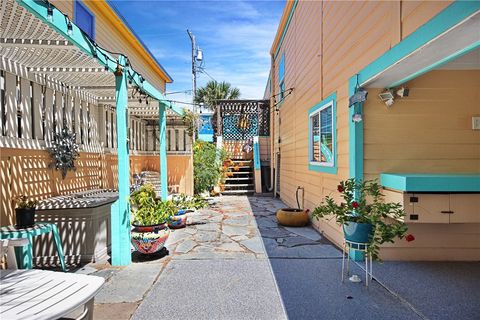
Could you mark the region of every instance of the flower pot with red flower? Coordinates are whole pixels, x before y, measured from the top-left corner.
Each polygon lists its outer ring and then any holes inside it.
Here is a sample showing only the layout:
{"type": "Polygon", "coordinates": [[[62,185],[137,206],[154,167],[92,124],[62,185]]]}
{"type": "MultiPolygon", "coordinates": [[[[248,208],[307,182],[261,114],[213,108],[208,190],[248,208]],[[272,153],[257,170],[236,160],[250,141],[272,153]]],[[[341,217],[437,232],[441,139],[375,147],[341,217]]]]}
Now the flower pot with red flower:
{"type": "Polygon", "coordinates": [[[335,218],[337,223],[341,224],[344,232],[345,240],[352,242],[368,244],[368,250],[374,259],[378,259],[380,245],[388,242],[392,243],[398,238],[403,238],[407,231],[407,227],[403,220],[405,213],[401,204],[386,202],[381,191],[381,187],[376,180],[360,181],[353,179],[340,182],[337,189],[341,196],[341,200],[328,196],[323,201],[312,213],[312,218],[335,218]]]}
{"type": "Polygon", "coordinates": [[[39,201],[33,200],[29,200],[27,196],[22,195],[15,198],[16,210],[15,208],[16,218],[16,228],[27,228],[33,226],[35,223],[35,208],[39,201]]]}

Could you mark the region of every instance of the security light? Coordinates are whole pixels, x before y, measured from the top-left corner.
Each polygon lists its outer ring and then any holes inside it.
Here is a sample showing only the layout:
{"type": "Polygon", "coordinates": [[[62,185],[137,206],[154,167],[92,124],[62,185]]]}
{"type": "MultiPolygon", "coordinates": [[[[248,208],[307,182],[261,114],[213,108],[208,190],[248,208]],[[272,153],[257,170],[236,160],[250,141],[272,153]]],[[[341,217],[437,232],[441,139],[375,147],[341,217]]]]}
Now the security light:
{"type": "Polygon", "coordinates": [[[392,99],[394,99],[394,96],[392,91],[388,89],[386,89],[386,90],[379,94],[380,99],[385,102],[386,101],[392,99]]]}
{"type": "Polygon", "coordinates": [[[384,89],[386,90],[379,94],[380,99],[389,107],[394,104],[394,95],[393,91],[389,89],[384,89]]]}
{"type": "Polygon", "coordinates": [[[402,98],[404,97],[408,97],[409,93],[409,89],[405,87],[404,88],[403,86],[396,90],[396,92],[397,96],[402,98]]]}

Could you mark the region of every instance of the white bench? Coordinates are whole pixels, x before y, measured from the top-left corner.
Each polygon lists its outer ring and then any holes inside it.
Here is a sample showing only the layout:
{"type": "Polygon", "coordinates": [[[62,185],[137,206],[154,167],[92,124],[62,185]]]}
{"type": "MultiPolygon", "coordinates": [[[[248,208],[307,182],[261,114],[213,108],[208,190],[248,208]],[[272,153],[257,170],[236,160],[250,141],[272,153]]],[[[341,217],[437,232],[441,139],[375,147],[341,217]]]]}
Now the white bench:
{"type": "Polygon", "coordinates": [[[98,293],[104,282],[103,278],[95,276],[40,270],[32,269],[34,270],[0,270],[0,319],[5,320],[15,320],[26,319],[30,320],[39,319],[57,319],[68,315],[83,305],[85,311],[76,319],[93,319],[94,296],[98,293]]]}

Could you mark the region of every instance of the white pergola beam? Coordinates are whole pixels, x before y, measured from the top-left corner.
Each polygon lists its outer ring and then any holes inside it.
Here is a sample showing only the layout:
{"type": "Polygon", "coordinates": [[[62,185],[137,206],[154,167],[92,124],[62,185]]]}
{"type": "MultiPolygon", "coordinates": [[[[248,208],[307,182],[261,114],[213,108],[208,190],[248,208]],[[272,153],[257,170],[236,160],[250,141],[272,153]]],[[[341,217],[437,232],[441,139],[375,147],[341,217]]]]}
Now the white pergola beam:
{"type": "Polygon", "coordinates": [[[77,50],[76,47],[66,40],[54,40],[32,39],[27,39],[5,38],[0,38],[0,45],[5,48],[10,47],[20,47],[41,48],[50,49],[53,47],[59,47],[62,49],[66,49],[77,50]]]}
{"type": "Polygon", "coordinates": [[[48,74],[51,73],[106,73],[105,69],[103,68],[99,68],[79,67],[29,67],[28,70],[29,72],[38,73],[48,74]]]}

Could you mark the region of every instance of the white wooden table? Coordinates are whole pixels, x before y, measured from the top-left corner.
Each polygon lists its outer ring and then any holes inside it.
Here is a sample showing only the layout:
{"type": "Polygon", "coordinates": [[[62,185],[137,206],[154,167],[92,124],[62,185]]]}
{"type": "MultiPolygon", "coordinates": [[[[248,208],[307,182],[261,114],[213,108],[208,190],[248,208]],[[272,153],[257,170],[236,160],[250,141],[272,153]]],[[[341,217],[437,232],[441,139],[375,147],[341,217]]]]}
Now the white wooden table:
{"type": "Polygon", "coordinates": [[[32,270],[0,270],[0,319],[4,320],[23,319],[57,319],[67,315],[79,307],[85,304],[85,310],[80,318],[89,319],[93,319],[93,299],[104,283],[104,279],[96,276],[39,270],[34,269],[32,270]]]}

